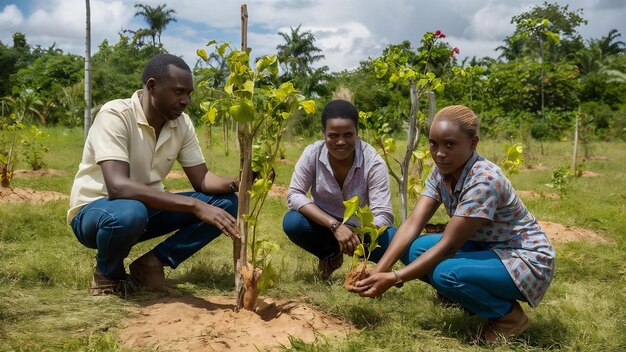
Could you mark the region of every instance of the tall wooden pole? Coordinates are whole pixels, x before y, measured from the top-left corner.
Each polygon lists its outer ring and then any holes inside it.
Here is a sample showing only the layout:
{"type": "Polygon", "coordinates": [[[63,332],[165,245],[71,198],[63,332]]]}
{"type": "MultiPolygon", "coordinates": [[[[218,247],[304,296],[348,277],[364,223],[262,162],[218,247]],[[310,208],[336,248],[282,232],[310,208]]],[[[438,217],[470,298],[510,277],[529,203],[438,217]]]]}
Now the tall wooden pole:
{"type": "Polygon", "coordinates": [[[578,136],[579,116],[580,118],[581,111],[580,106],[577,114],[575,122],[574,141],[573,153],[572,170],[575,174],[576,173],[577,159],[577,154],[578,136]]]}
{"type": "MultiPolygon", "coordinates": [[[[250,201],[250,196],[248,192],[252,184],[252,172],[251,168],[252,150],[252,143],[249,123],[243,122],[238,122],[238,137],[240,153],[240,183],[238,197],[238,216],[237,223],[240,234],[240,239],[235,239],[233,247],[233,251],[235,267],[236,310],[242,309],[243,304],[243,300],[245,289],[241,271],[243,267],[247,265],[247,249],[248,227],[246,222],[242,216],[249,213],[250,201]]],[[[241,5],[241,51],[247,51],[247,27],[248,17],[247,4],[241,5]]]]}
{"type": "Polygon", "coordinates": [[[84,84],[84,97],[85,101],[84,120],[84,140],[88,139],[87,138],[91,123],[91,104],[92,106],[91,89],[91,42],[90,9],[90,0],[86,0],[86,26],[85,49],[85,61],[84,84]]]}

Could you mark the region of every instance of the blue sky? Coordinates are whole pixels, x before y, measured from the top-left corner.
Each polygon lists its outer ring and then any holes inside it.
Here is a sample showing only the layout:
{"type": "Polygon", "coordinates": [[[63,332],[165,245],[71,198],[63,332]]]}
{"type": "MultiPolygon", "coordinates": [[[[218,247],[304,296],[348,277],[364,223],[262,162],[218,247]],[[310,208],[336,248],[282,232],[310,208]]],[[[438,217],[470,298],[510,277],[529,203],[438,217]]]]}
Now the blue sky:
{"type": "MultiPolygon", "coordinates": [[[[407,40],[416,43],[424,32],[439,29],[446,33],[450,44],[461,49],[460,59],[466,56],[497,56],[494,50],[514,28],[510,23],[510,17],[544,1],[496,0],[441,0],[435,1],[403,0],[248,0],[249,18],[248,41],[254,56],[275,53],[275,46],[283,41],[277,33],[302,24],[303,29],[312,31],[318,39],[317,43],[327,58],[321,63],[329,66],[332,71],[355,68],[365,58],[378,56],[386,45],[407,40]]],[[[163,33],[162,42],[170,53],[182,56],[192,66],[195,62],[195,51],[212,39],[230,41],[239,46],[240,30],[239,8],[242,2],[225,0],[156,0],[152,1],[104,0],[91,0],[92,28],[92,53],[105,38],[114,43],[122,29],[137,29],[146,26],[140,17],[134,17],[134,4],[139,2],[154,6],[164,3],[176,11],[177,22],[171,24],[163,33]]],[[[65,51],[84,55],[85,0],[0,0],[0,42],[11,44],[11,35],[17,31],[25,33],[29,44],[47,47],[53,43],[65,51]]],[[[621,39],[626,41],[626,0],[572,0],[556,2],[570,5],[570,10],[582,8],[589,23],[578,29],[585,39],[596,38],[607,34],[610,29],[617,28],[623,35],[621,39]]]]}

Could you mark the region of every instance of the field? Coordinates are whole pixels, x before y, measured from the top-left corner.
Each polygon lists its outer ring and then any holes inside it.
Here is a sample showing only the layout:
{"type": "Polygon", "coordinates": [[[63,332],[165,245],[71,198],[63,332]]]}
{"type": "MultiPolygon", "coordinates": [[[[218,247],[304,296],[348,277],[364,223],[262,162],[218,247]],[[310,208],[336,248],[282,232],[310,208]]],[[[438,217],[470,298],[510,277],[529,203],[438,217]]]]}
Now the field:
{"type": "MultiPolygon", "coordinates": [[[[593,231],[600,236],[567,241],[555,241],[557,270],[555,279],[544,300],[536,310],[525,308],[533,322],[529,330],[516,339],[495,347],[496,350],[536,351],[542,350],[609,351],[626,351],[626,208],[626,144],[614,142],[594,142],[594,157],[584,163],[584,169],[599,174],[594,177],[573,178],[567,193],[557,198],[551,197],[555,191],[547,187],[554,169],[571,164],[571,142],[550,142],[544,144],[544,155],[540,155],[538,142],[532,146],[534,158],[525,162],[520,173],[509,177],[517,190],[532,192],[521,198],[538,219],[593,231]]],[[[87,292],[94,264],[94,251],[80,245],[65,222],[68,200],[56,200],[43,203],[0,203],[0,351],[123,351],[119,337],[121,320],[149,300],[151,295],[141,295],[125,300],[113,297],[90,297],[87,292]]],[[[341,341],[328,340],[321,336],[311,345],[295,338],[283,349],[293,351],[477,351],[493,348],[474,343],[475,333],[482,322],[479,318],[466,316],[460,309],[442,307],[436,303],[434,290],[422,282],[410,282],[401,289],[392,289],[379,300],[362,299],[343,290],[341,280],[348,268],[347,263],[333,276],[337,279],[330,284],[317,280],[315,273],[317,260],[289,242],[279,225],[286,210],[283,198],[271,197],[266,203],[260,226],[262,235],[281,245],[273,260],[282,281],[266,294],[271,297],[297,299],[354,325],[357,329],[341,341]]],[[[167,270],[166,275],[175,282],[179,291],[192,296],[233,295],[231,245],[223,235],[175,270],[167,270]]],[[[82,152],[82,131],[48,127],[45,143],[51,150],[46,156],[47,167],[62,172],[38,177],[15,176],[12,187],[58,192],[68,195],[82,152]]],[[[204,128],[199,130],[209,169],[219,174],[236,175],[239,160],[232,140],[228,157],[219,136],[214,137],[212,147],[207,146],[204,128]]],[[[311,139],[286,138],[285,159],[277,167],[276,185],[287,186],[294,163],[311,139]]],[[[485,141],[479,145],[479,152],[488,159],[501,159],[503,142],[485,141]]],[[[184,189],[190,186],[182,179],[170,179],[165,182],[168,189],[184,189]]],[[[135,258],[158,242],[152,241],[134,247],[129,258],[135,258]]],[[[442,213],[438,213],[435,220],[446,220],[442,213]]]]}

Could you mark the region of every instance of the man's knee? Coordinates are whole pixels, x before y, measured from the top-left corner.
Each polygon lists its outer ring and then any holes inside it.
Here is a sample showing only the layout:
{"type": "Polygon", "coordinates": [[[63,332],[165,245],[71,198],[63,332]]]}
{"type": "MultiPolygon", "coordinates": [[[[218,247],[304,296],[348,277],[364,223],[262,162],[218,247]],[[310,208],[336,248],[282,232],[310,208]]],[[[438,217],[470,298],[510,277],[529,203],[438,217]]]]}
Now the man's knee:
{"type": "Polygon", "coordinates": [[[121,231],[128,234],[139,236],[144,233],[148,222],[148,211],[145,205],[138,201],[128,201],[120,203],[114,216],[114,224],[116,232],[121,231]]]}
{"type": "Polygon", "coordinates": [[[234,217],[237,217],[238,205],[238,198],[236,194],[234,193],[229,193],[221,195],[221,199],[219,205],[219,207],[223,209],[228,212],[228,213],[234,217]]]}

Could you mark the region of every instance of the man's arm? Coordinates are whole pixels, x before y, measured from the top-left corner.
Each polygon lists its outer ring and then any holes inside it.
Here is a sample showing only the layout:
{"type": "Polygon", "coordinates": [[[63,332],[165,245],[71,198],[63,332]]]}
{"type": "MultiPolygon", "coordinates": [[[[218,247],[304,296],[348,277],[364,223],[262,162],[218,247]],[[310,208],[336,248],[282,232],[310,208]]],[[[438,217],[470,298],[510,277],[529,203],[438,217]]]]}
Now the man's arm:
{"type": "Polygon", "coordinates": [[[193,213],[201,220],[215,226],[226,234],[231,236],[238,237],[238,232],[235,224],[235,220],[229,213],[222,209],[205,203],[197,199],[161,191],[130,179],[130,171],[129,164],[125,162],[116,160],[105,160],[99,164],[102,170],[103,175],[108,194],[109,199],[134,199],[140,201],[150,208],[172,211],[176,211],[193,213]]]}
{"type": "Polygon", "coordinates": [[[239,183],[236,178],[219,176],[207,170],[206,164],[201,164],[190,167],[183,167],[183,169],[193,187],[196,192],[200,192],[218,194],[237,192],[239,188],[239,183]],[[230,186],[234,182],[235,190],[230,186]]]}

